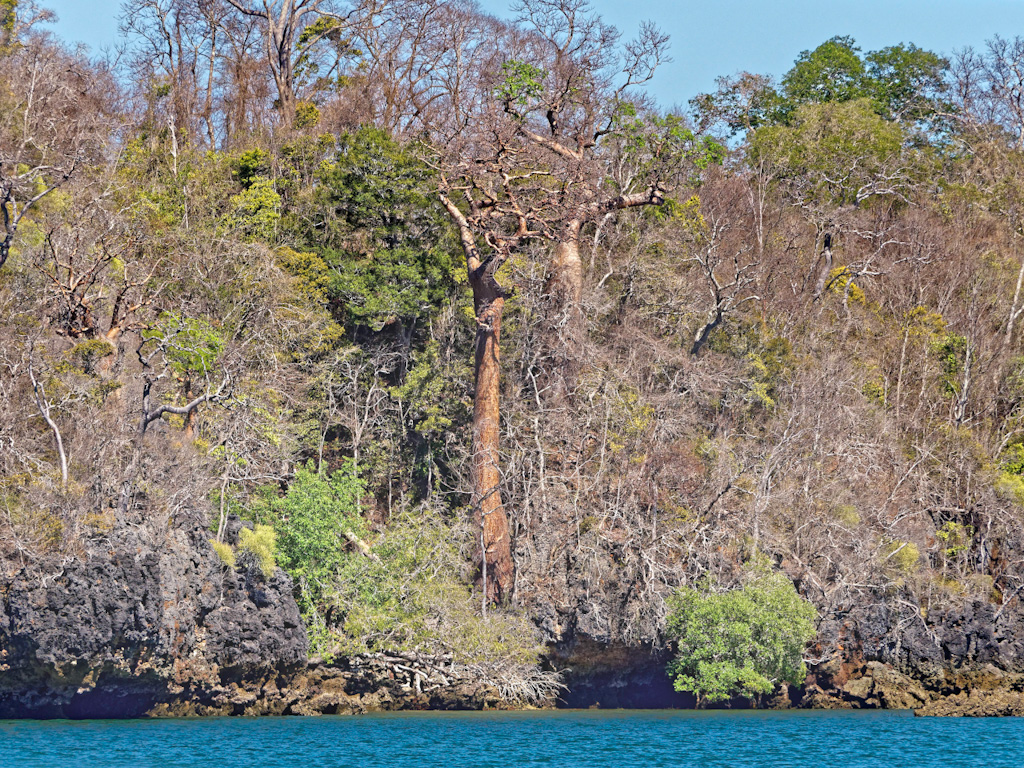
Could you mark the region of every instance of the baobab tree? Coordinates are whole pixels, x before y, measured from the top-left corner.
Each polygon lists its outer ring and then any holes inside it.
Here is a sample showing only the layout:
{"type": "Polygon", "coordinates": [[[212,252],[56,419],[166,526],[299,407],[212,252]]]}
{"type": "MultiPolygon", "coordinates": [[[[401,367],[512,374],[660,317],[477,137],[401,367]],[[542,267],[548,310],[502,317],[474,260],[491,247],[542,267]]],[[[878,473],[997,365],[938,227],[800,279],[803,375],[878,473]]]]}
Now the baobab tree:
{"type": "Polygon", "coordinates": [[[694,138],[677,120],[660,121],[644,113],[630,90],[648,80],[663,58],[668,39],[646,24],[638,40],[619,47],[617,30],[604,24],[582,0],[532,1],[518,5],[519,20],[511,25],[458,7],[445,17],[444,33],[453,56],[433,61],[434,92],[422,94],[432,107],[425,120],[440,181],[440,198],[459,233],[476,310],[475,391],[473,431],[473,508],[481,529],[479,576],[489,600],[500,602],[510,596],[514,577],[509,528],[500,493],[500,335],[503,310],[512,289],[502,284],[498,271],[513,253],[547,253],[549,325],[558,330],[544,362],[550,380],[548,397],[565,393],[579,364],[576,348],[582,329],[579,321],[583,282],[580,239],[584,226],[618,210],[662,203],[682,146],[694,138]]]}
{"type": "MultiPolygon", "coordinates": [[[[539,189],[545,199],[528,206],[551,245],[547,290],[548,320],[555,340],[547,354],[551,395],[559,399],[572,384],[578,365],[577,346],[582,334],[580,307],[583,285],[583,266],[580,254],[580,239],[584,226],[622,209],[663,203],[665,188],[672,180],[675,143],[694,138],[679,123],[659,121],[643,113],[643,99],[636,89],[651,79],[659,65],[666,60],[668,38],[652,24],[644,23],[637,38],[621,45],[619,31],[603,22],[585,0],[523,0],[516,5],[519,42],[502,63],[503,79],[497,90],[509,138],[503,153],[506,163],[521,168],[549,169],[547,184],[527,191],[534,196],[539,189]]],[[[524,198],[522,189],[509,189],[517,198],[524,198]]]]}

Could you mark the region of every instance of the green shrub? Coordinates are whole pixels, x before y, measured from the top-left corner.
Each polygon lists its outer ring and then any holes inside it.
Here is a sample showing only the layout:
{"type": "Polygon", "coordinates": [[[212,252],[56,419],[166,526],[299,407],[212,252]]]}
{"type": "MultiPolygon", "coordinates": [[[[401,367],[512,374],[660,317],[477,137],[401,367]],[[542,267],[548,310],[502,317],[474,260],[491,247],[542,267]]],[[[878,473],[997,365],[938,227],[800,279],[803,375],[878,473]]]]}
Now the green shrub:
{"type": "Polygon", "coordinates": [[[252,179],[248,188],[230,198],[230,211],[225,222],[230,229],[253,240],[269,241],[274,239],[280,219],[281,199],[272,180],[258,176],[252,179]]]}
{"type": "Polygon", "coordinates": [[[1003,452],[1000,463],[1001,470],[1012,475],[1024,476],[1024,444],[1017,443],[1010,446],[1003,452]]]}
{"type": "Polygon", "coordinates": [[[267,516],[277,531],[281,565],[296,581],[301,591],[301,600],[305,612],[315,609],[325,593],[332,589],[346,557],[349,544],[346,533],[362,539],[367,535],[366,525],[359,512],[359,500],[363,492],[363,486],[351,463],[347,461],[342,470],[329,474],[319,472],[310,461],[306,466],[298,467],[286,495],[270,500],[267,516]]]}
{"type": "Polygon", "coordinates": [[[995,483],[994,488],[997,496],[1005,501],[1011,502],[1019,506],[1024,506],[1024,479],[1019,475],[1006,472],[1001,472],[995,483]]]}
{"type": "Polygon", "coordinates": [[[268,580],[273,575],[276,565],[275,559],[276,549],[276,535],[273,527],[262,524],[256,524],[254,530],[244,528],[240,531],[238,552],[240,556],[237,562],[244,567],[257,567],[268,580]]]}
{"type": "Polygon", "coordinates": [[[667,667],[676,690],[694,693],[700,702],[712,703],[738,696],[748,697],[771,692],[778,682],[801,683],[807,673],[801,656],[807,643],[814,638],[816,611],[810,603],[799,596],[791,582],[784,575],[757,571],[743,588],[716,594],[708,589],[680,588],[669,600],[670,613],[667,622],[667,634],[677,645],[677,654],[667,667]]]}
{"type": "Polygon", "coordinates": [[[485,617],[481,612],[479,598],[460,577],[465,563],[458,546],[459,535],[434,510],[424,509],[397,515],[374,548],[377,560],[353,554],[347,558],[337,583],[336,606],[342,614],[341,632],[336,638],[339,650],[346,653],[393,650],[415,650],[453,653],[462,664],[496,661],[536,664],[540,647],[534,628],[526,617],[504,611],[490,611],[485,617]]]}
{"type": "Polygon", "coordinates": [[[855,505],[845,504],[835,506],[832,511],[835,518],[848,527],[855,527],[860,523],[861,519],[858,511],[855,505]]]}
{"type": "Polygon", "coordinates": [[[235,553],[231,546],[225,543],[211,539],[210,544],[225,566],[233,569],[236,564],[236,558],[235,553]]]}
{"type": "Polygon", "coordinates": [[[896,567],[900,572],[911,573],[916,569],[920,558],[920,550],[913,542],[897,541],[890,541],[884,548],[884,555],[883,562],[896,567]]]}

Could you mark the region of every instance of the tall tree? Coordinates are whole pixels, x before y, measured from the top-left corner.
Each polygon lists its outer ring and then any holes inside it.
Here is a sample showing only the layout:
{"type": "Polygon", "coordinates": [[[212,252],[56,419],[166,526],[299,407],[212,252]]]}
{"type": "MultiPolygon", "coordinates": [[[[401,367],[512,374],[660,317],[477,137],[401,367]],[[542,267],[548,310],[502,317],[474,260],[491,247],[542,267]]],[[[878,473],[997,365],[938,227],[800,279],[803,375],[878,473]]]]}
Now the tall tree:
{"type": "Polygon", "coordinates": [[[7,56],[0,56],[0,77],[10,85],[0,96],[0,242],[0,268],[7,261],[20,226],[33,209],[55,190],[64,185],[88,163],[98,158],[112,137],[108,132],[112,118],[112,81],[107,72],[91,64],[82,57],[62,50],[43,36],[23,39],[7,56]]]}
{"type": "Polygon", "coordinates": [[[448,26],[460,35],[459,58],[448,65],[439,84],[429,129],[442,181],[441,199],[460,232],[476,309],[476,400],[474,408],[474,508],[481,524],[481,577],[486,573],[489,597],[500,601],[511,593],[513,570],[508,525],[500,495],[499,420],[500,327],[508,289],[500,284],[496,273],[509,256],[535,241],[545,244],[549,343],[542,362],[547,396],[559,398],[571,388],[578,367],[583,279],[580,239],[584,226],[618,210],[663,202],[670,146],[694,138],[676,122],[666,121],[657,139],[646,129],[658,121],[643,120],[630,91],[648,80],[664,57],[667,39],[651,25],[645,25],[638,40],[619,47],[617,30],[603,23],[582,0],[531,0],[518,6],[519,20],[513,25],[469,14],[448,26]]]}
{"type": "MultiPolygon", "coordinates": [[[[348,17],[341,14],[334,0],[226,0],[242,15],[258,20],[263,28],[266,60],[277,90],[279,117],[282,126],[288,130],[295,124],[297,107],[299,103],[300,74],[304,64],[308,65],[316,47],[326,40],[340,43],[348,17]]],[[[341,55],[342,46],[337,52],[335,64],[341,55]]]]}
{"type": "Polygon", "coordinates": [[[134,47],[129,63],[134,81],[145,89],[151,121],[156,123],[155,102],[165,98],[169,103],[165,120],[176,142],[196,141],[203,132],[210,148],[217,146],[217,131],[214,114],[217,85],[217,70],[224,34],[223,21],[225,6],[217,0],[127,0],[122,7],[121,32],[133,41],[134,47]]]}

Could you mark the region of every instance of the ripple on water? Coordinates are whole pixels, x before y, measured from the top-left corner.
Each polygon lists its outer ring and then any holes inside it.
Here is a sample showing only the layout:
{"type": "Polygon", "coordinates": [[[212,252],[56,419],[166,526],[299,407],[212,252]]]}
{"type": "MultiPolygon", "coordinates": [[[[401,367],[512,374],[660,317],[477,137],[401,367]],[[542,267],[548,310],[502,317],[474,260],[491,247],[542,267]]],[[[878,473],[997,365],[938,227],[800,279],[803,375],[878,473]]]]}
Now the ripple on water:
{"type": "Polygon", "coordinates": [[[836,766],[840,768],[955,768],[963,765],[990,768],[1024,768],[1024,719],[947,719],[915,718],[908,712],[760,712],[626,711],[617,710],[478,713],[394,713],[354,717],[100,721],[0,721],[0,765],[4,768],[57,768],[64,765],[97,768],[186,768],[214,766],[218,768],[368,768],[406,766],[413,768],[530,768],[534,766],[571,766],[667,768],[836,766]]]}

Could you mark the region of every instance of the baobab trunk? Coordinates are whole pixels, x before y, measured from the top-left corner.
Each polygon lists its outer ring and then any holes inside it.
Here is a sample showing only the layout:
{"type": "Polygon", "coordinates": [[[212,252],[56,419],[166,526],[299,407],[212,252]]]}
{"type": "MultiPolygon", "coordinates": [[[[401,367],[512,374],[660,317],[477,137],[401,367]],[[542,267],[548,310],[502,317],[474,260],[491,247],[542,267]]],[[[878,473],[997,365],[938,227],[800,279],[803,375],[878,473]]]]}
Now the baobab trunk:
{"type": "Polygon", "coordinates": [[[459,209],[445,196],[441,195],[442,202],[459,229],[461,243],[466,257],[468,278],[473,292],[477,328],[475,344],[475,384],[472,451],[473,513],[480,532],[477,555],[478,581],[489,603],[502,603],[510,599],[514,580],[514,573],[509,526],[500,493],[501,480],[499,446],[500,430],[500,332],[506,292],[498,283],[494,275],[502,260],[493,256],[482,259],[476,247],[468,221],[459,209]]]}
{"type": "Polygon", "coordinates": [[[583,268],[579,250],[580,221],[572,221],[566,225],[562,237],[555,246],[552,261],[552,272],[548,282],[549,293],[553,298],[561,314],[579,314],[582,294],[583,268]]]}
{"type": "Polygon", "coordinates": [[[490,602],[499,603],[510,597],[513,575],[509,528],[500,493],[500,466],[499,447],[500,425],[500,331],[504,302],[503,296],[482,298],[488,292],[473,285],[477,317],[475,364],[476,378],[473,421],[473,507],[481,532],[479,560],[479,580],[490,602]]]}
{"type": "Polygon", "coordinates": [[[566,224],[561,238],[557,243],[552,254],[551,273],[547,283],[549,332],[547,348],[542,363],[546,374],[541,378],[547,390],[547,399],[557,403],[566,398],[575,388],[579,373],[581,356],[579,348],[583,337],[582,296],[583,266],[579,250],[580,220],[573,220],[566,224]]]}

